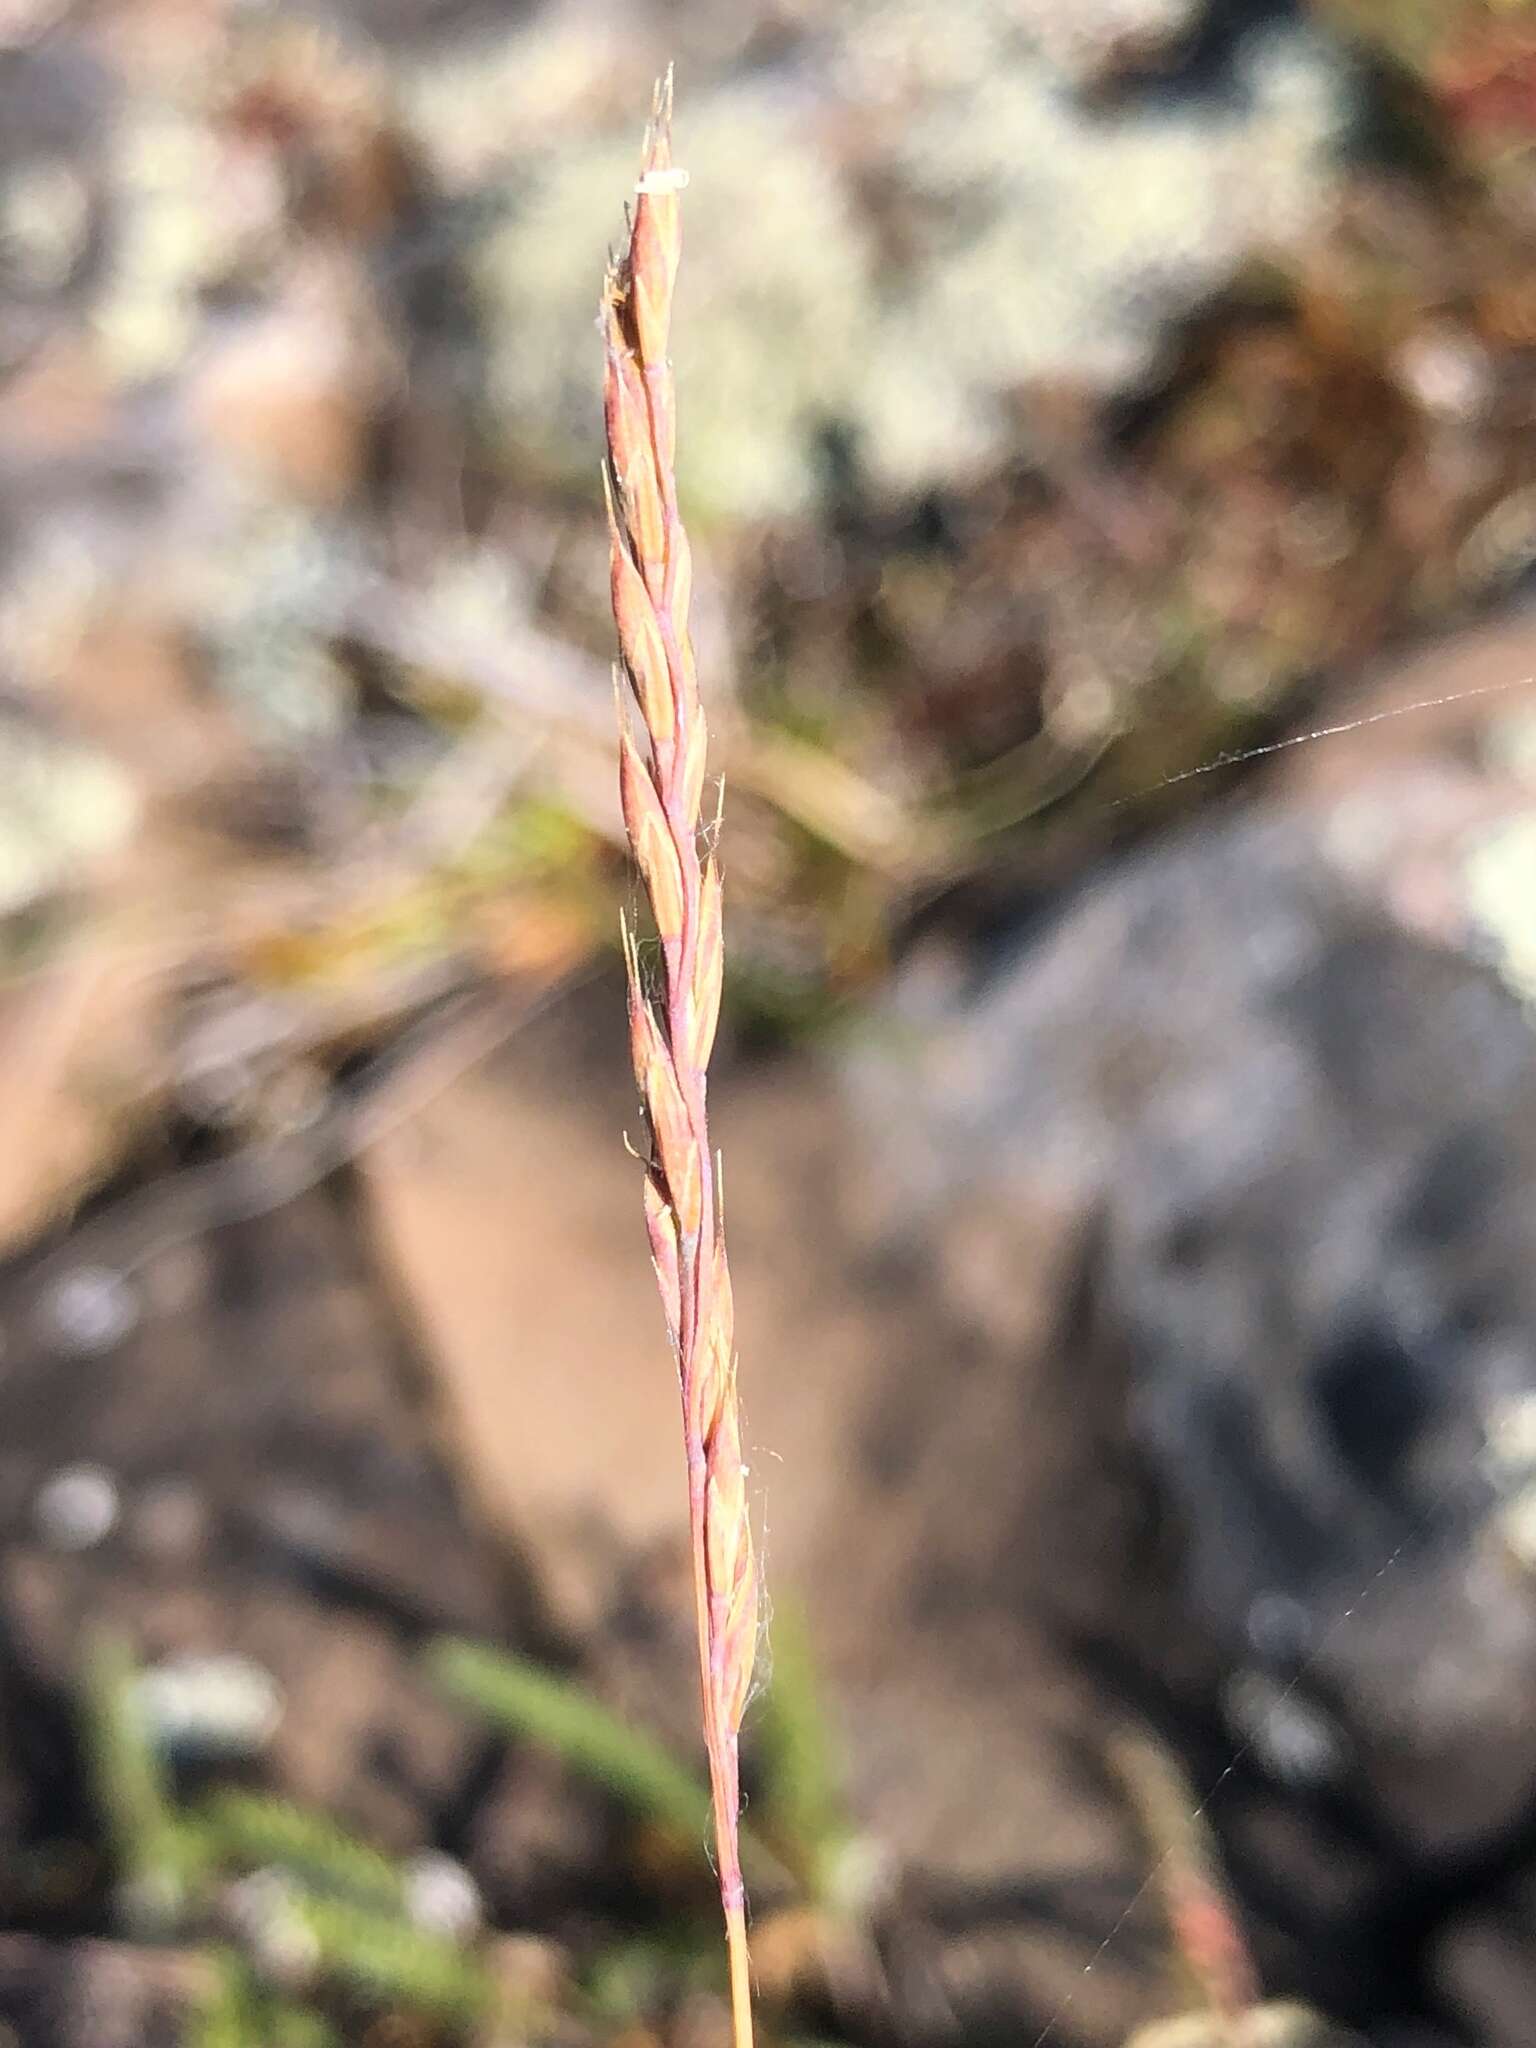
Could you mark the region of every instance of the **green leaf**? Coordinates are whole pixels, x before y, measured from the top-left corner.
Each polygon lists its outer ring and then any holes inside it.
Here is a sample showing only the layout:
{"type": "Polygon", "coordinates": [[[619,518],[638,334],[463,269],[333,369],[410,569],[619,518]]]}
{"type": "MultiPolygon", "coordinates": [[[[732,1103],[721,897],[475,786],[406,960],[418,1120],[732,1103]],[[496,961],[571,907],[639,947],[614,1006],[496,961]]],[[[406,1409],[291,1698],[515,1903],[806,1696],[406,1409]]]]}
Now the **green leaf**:
{"type": "Polygon", "coordinates": [[[307,1885],[385,1912],[404,1911],[406,1880],[398,1864],[370,1845],[356,1839],[322,1813],[273,1796],[226,1789],[209,1797],[198,1810],[198,1821],[212,1852],[220,1862],[250,1868],[278,1866],[301,1878],[307,1885]]]}
{"type": "Polygon", "coordinates": [[[125,1913],[158,1929],[173,1927],[182,1917],[197,1882],[206,1874],[208,1859],[199,1834],[185,1825],[172,1805],[163,1761],[151,1737],[135,1694],[136,1665],[125,1639],[105,1632],[88,1649],[83,1688],[83,1722],[92,1792],[112,1850],[125,1913]]]}
{"type": "Polygon", "coordinates": [[[772,1624],[772,1676],[763,1691],[754,1733],[754,1748],[759,1768],[758,1823],[815,1897],[823,1898],[853,1834],[841,1796],[828,1721],[820,1696],[807,1619],[802,1606],[780,1600],[772,1624]]]}
{"type": "Polygon", "coordinates": [[[708,1787],[655,1740],[630,1726],[581,1685],[517,1655],[462,1640],[445,1640],[431,1646],[427,1654],[429,1669],[445,1690],[509,1734],[543,1745],[580,1773],[602,1785],[637,1814],[701,1841],[711,1812],[708,1787]]]}

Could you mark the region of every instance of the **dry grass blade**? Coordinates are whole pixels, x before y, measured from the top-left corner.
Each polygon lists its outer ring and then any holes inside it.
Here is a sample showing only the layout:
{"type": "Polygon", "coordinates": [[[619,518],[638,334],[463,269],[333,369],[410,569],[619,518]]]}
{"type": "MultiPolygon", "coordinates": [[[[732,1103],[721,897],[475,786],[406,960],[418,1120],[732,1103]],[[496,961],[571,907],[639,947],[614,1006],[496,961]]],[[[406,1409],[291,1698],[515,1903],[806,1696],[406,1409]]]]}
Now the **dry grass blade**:
{"type": "Polygon", "coordinates": [[[1205,2016],[1211,2039],[1222,2048],[1241,2048],[1256,2037],[1250,2023],[1261,1996],[1257,1974],[1219,1865],[1215,1845],[1200,1805],[1168,1753],[1148,1735],[1128,1728],[1110,1743],[1109,1760],[1125,1788],[1156,1857],[1152,1873],[1162,1897],[1175,1953],[1205,2016]]]}
{"type": "Polygon", "coordinates": [[[689,635],[690,555],[678,512],[673,464],[674,386],[666,349],[679,250],[679,174],[670,161],[671,77],[658,88],[625,250],[610,266],[604,290],[606,485],[611,534],[612,595],[622,661],[618,690],[621,795],[627,830],[659,937],[664,979],[654,997],[642,980],[635,945],[626,934],[632,1053],[651,1135],[644,1210],[682,1395],[703,1700],[719,1879],[729,1947],[733,2024],[737,2048],[749,2048],[752,2022],[738,1833],[738,1743],[756,1645],[758,1590],[738,1421],[732,1299],[706,1111],[706,1074],[719,1008],[723,963],[720,878],[715,855],[700,855],[707,736],[689,635]]]}

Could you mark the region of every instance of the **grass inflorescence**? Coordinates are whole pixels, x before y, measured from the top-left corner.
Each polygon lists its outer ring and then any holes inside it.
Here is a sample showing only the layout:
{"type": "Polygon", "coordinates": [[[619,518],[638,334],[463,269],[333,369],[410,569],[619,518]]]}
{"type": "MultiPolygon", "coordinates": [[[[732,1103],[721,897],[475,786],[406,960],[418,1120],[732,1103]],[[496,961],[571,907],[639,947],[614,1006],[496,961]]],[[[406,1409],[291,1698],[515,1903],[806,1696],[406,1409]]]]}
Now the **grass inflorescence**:
{"type": "Polygon", "coordinates": [[[690,551],[678,510],[674,464],[675,388],[667,350],[680,242],[679,189],[684,180],[671,161],[671,78],[658,88],[624,250],[609,265],[603,296],[606,492],[610,519],[612,595],[623,670],[618,685],[620,787],[625,823],[659,940],[662,980],[653,994],[642,977],[636,945],[626,934],[632,1056],[650,1130],[644,1196],[652,1254],[679,1376],[688,1476],[705,1742],[709,1761],[717,1865],[729,1947],[733,2021],[738,2048],[751,2041],[751,2010],[738,1830],[740,1725],[752,1677],[758,1621],[758,1591],[737,1406],[732,1296],[706,1110],[707,1070],[719,1013],[723,968],[721,880],[717,852],[701,853],[708,736],[689,633],[690,551]]]}

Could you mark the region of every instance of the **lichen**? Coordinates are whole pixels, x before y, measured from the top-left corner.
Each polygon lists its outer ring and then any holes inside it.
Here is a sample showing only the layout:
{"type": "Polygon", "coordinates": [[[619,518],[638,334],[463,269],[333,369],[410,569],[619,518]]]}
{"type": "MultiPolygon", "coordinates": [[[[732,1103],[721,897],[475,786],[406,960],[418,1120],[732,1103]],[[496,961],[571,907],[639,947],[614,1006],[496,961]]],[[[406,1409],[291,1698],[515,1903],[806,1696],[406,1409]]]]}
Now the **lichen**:
{"type": "Polygon", "coordinates": [[[8,717],[0,722],[0,779],[8,797],[0,821],[0,914],[12,913],[72,882],[79,868],[125,842],[139,814],[137,800],[128,779],[103,754],[61,741],[24,718],[8,717]]]}
{"type": "MultiPolygon", "coordinates": [[[[798,510],[813,496],[817,426],[845,412],[869,343],[867,248],[833,170],[816,151],[797,145],[792,126],[754,91],[719,93],[696,107],[687,124],[689,258],[675,349],[688,426],[680,447],[680,485],[701,516],[744,518],[798,510]]],[[[502,342],[497,352],[492,400],[517,444],[560,473],[583,479],[595,470],[599,440],[591,385],[596,354],[571,343],[590,330],[595,312],[592,259],[612,232],[613,194],[634,179],[633,138],[627,132],[587,148],[573,148],[543,166],[521,207],[481,250],[478,275],[502,342]]]]}
{"type": "MultiPolygon", "coordinates": [[[[840,428],[877,486],[903,492],[963,482],[1005,456],[1020,434],[1010,400],[1037,379],[1118,389],[1147,371],[1172,320],[1222,284],[1248,255],[1291,245],[1327,199],[1348,104],[1343,70],[1328,44],[1299,29],[1252,40],[1226,96],[1089,116],[1013,10],[979,5],[958,25],[921,0],[849,8],[836,50],[820,53],[816,81],[762,75],[694,90],[679,126],[679,150],[691,174],[677,367],[687,413],[680,480],[697,517],[744,520],[800,514],[816,499],[825,429],[840,428]],[[879,186],[884,220],[866,199],[879,186]]],[[[634,174],[628,131],[528,149],[508,166],[507,217],[482,239],[475,274],[496,347],[492,399],[514,456],[569,484],[584,484],[597,453],[589,355],[570,343],[590,316],[592,257],[611,229],[611,192],[634,174]]]]}
{"type": "Polygon", "coordinates": [[[1489,835],[1475,850],[1466,864],[1465,883],[1471,916],[1492,951],[1502,977],[1527,1001],[1536,1003],[1536,924],[1530,913],[1536,898],[1536,813],[1521,814],[1489,835]]]}

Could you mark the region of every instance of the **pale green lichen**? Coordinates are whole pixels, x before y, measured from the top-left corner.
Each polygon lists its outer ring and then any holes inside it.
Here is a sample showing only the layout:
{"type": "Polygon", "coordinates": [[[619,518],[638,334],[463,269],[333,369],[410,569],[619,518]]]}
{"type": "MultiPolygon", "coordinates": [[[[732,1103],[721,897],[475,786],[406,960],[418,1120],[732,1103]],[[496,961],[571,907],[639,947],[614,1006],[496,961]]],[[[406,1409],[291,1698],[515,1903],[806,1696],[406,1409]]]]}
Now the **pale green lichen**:
{"type": "Polygon", "coordinates": [[[0,776],[7,798],[0,816],[0,915],[12,913],[71,884],[85,865],[118,847],[127,839],[138,817],[138,801],[128,778],[103,755],[64,742],[21,718],[0,719],[0,776]]]}
{"type": "Polygon", "coordinates": [[[220,217],[208,198],[220,188],[220,164],[203,108],[193,100],[147,98],[130,104],[114,130],[111,168],[116,199],[116,227],[106,283],[93,314],[102,360],[112,374],[126,381],[138,381],[170,370],[184,360],[196,339],[201,316],[199,292],[219,268],[220,217]]]}
{"type": "MultiPolygon", "coordinates": [[[[596,22],[557,11],[542,12],[521,28],[452,41],[416,63],[403,62],[394,81],[403,118],[439,186],[452,193],[475,192],[528,162],[533,153],[565,143],[591,119],[586,110],[618,58],[615,45],[596,22]]],[[[633,176],[633,145],[627,172],[633,176]]]]}
{"type": "MultiPolygon", "coordinates": [[[[702,516],[751,517],[799,508],[813,490],[816,428],[844,411],[868,343],[867,251],[835,175],[818,154],[798,145],[784,116],[746,92],[717,95],[695,107],[688,122],[688,258],[675,341],[678,376],[688,412],[679,452],[681,485],[702,516]]],[[[574,147],[545,163],[524,202],[480,252],[479,279],[499,334],[492,403],[519,446],[560,475],[589,476],[597,462],[598,426],[592,399],[592,352],[570,344],[594,322],[592,255],[612,236],[614,194],[634,181],[634,140],[627,130],[588,149],[574,147]]]]}
{"type": "Polygon", "coordinates": [[[1165,48],[1192,26],[1200,0],[1076,0],[1064,7],[1059,0],[1016,0],[1016,15],[1040,41],[1051,58],[1078,73],[1090,73],[1120,53],[1155,52],[1165,48]]]}
{"type": "Polygon", "coordinates": [[[1531,911],[1536,902],[1536,813],[1529,813],[1501,826],[1478,845],[1467,860],[1464,877],[1470,915],[1494,951],[1502,977],[1527,1001],[1536,1002],[1536,918],[1531,911]]]}
{"type": "MultiPolygon", "coordinates": [[[[687,419],[679,450],[682,485],[698,515],[743,520],[798,514],[815,500],[824,430],[846,431],[876,484],[903,492],[966,481],[1018,444],[1012,400],[1039,379],[1119,389],[1148,370],[1173,319],[1221,285],[1250,254],[1290,246],[1327,199],[1348,106],[1341,62],[1323,41],[1297,30],[1252,41],[1224,98],[1088,117],[1014,9],[985,0],[956,19],[921,0],[849,8],[814,83],[761,77],[695,90],[679,119],[678,146],[691,177],[676,354],[687,419]],[[858,191],[869,176],[883,188],[902,246],[898,259],[858,191]],[[858,170],[825,139],[834,115],[859,129],[858,170]]],[[[591,299],[591,254],[611,234],[611,195],[634,175],[628,130],[583,142],[577,134],[517,156],[506,220],[479,247],[476,278],[495,343],[492,403],[517,454],[563,482],[583,483],[597,454],[588,355],[569,344],[591,299]]],[[[503,135],[518,132],[517,113],[502,109],[503,135]]]]}
{"type": "Polygon", "coordinates": [[[6,575],[0,586],[0,642],[16,672],[41,699],[56,686],[75,658],[86,623],[108,583],[108,573],[90,536],[79,524],[39,518],[6,564],[6,575]]]}
{"type": "Polygon", "coordinates": [[[23,164],[0,184],[0,272],[29,294],[61,290],[79,258],[89,227],[91,198],[87,181],[72,164],[58,159],[42,158],[23,164]]]}
{"type": "Polygon", "coordinates": [[[998,405],[1012,390],[1046,378],[1119,388],[1147,371],[1170,321],[1223,282],[1251,251],[1294,242],[1323,197],[1344,106],[1330,65],[1304,37],[1285,37],[1256,46],[1245,67],[1247,105],[1132,112],[1112,120],[1085,121],[1045,63],[1019,55],[936,99],[906,124],[895,155],[898,174],[935,227],[927,259],[894,309],[860,398],[872,465],[894,484],[936,482],[968,455],[997,447],[1002,425],[998,405]],[[935,382],[945,398],[937,410],[922,401],[935,382]],[[967,423],[957,442],[952,422],[967,423]]]}
{"type": "Polygon", "coordinates": [[[198,555],[184,558],[182,599],[205,640],[217,685],[262,742],[278,749],[298,749],[335,738],[346,725],[353,701],[352,685],[330,643],[334,593],[355,578],[358,564],[344,536],[299,507],[239,496],[225,508],[228,523],[198,555]]]}

